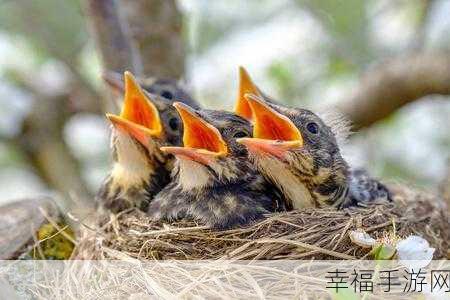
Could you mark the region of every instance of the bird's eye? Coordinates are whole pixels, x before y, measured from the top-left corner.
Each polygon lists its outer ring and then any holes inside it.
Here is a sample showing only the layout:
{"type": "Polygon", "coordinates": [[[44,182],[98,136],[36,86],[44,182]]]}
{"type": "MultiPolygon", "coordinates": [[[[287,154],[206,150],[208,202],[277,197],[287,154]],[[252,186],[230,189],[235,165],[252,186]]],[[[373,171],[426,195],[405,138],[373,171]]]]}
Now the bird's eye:
{"type": "Polygon", "coordinates": [[[309,122],[311,123],[308,123],[306,127],[309,132],[313,134],[317,134],[319,132],[319,128],[318,124],[314,122],[309,122]]]}
{"type": "Polygon", "coordinates": [[[170,100],[173,99],[173,95],[170,91],[166,90],[164,90],[161,92],[161,96],[170,100]]]}
{"type": "Polygon", "coordinates": [[[248,135],[248,134],[242,131],[240,131],[236,132],[233,136],[235,138],[240,138],[247,137],[248,135]]]}
{"type": "Polygon", "coordinates": [[[179,118],[171,118],[169,121],[169,125],[172,130],[175,131],[179,129],[179,125],[180,123],[178,119],[179,118]]]}

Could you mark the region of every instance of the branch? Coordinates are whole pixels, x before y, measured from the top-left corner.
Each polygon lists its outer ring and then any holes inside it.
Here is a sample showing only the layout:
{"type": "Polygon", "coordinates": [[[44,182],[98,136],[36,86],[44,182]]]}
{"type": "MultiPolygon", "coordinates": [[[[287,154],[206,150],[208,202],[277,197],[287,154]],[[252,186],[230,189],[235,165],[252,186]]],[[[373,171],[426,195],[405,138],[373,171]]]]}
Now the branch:
{"type": "Polygon", "coordinates": [[[407,104],[428,95],[450,95],[450,54],[447,52],[421,53],[402,56],[391,59],[377,66],[370,70],[363,76],[359,87],[344,101],[338,104],[336,108],[347,116],[352,122],[355,130],[372,125],[374,123],[384,118],[398,109],[407,104]]]}
{"type": "Polygon", "coordinates": [[[88,18],[90,24],[90,28],[103,62],[103,68],[122,73],[127,70],[129,70],[136,74],[141,74],[141,60],[137,50],[132,43],[132,40],[128,32],[128,27],[126,22],[122,22],[118,13],[117,5],[117,1],[113,0],[85,0],[85,12],[88,18]]]}
{"type": "MultiPolygon", "coordinates": [[[[72,154],[67,144],[65,143],[63,133],[65,122],[72,113],[69,100],[72,90],[66,91],[62,93],[49,93],[49,90],[37,90],[32,78],[25,78],[27,77],[16,72],[15,76],[16,82],[23,88],[33,93],[35,100],[29,113],[23,122],[20,134],[11,141],[18,149],[20,149],[35,172],[50,188],[57,191],[66,196],[70,193],[74,193],[81,201],[87,200],[83,204],[90,205],[91,196],[86,183],[82,178],[79,162],[72,154]]],[[[64,199],[70,199],[70,197],[64,197],[64,199]]],[[[71,205],[68,201],[66,204],[71,205]]]]}
{"type": "Polygon", "coordinates": [[[184,58],[185,50],[184,41],[182,37],[182,16],[177,7],[175,0],[119,0],[119,6],[129,24],[131,35],[136,44],[143,59],[143,76],[152,76],[166,78],[180,78],[183,76],[185,63],[184,58]]]}
{"type": "Polygon", "coordinates": [[[37,174],[48,184],[50,188],[55,189],[67,197],[69,193],[73,193],[82,199],[89,199],[90,194],[87,188],[87,184],[82,179],[81,171],[78,162],[72,154],[68,146],[64,141],[63,132],[63,123],[60,118],[55,117],[54,114],[61,114],[60,103],[67,100],[63,98],[57,99],[39,99],[38,104],[44,110],[29,115],[24,122],[23,130],[18,139],[20,145],[34,169],[37,174]],[[56,113],[51,113],[51,107],[56,113]]]}

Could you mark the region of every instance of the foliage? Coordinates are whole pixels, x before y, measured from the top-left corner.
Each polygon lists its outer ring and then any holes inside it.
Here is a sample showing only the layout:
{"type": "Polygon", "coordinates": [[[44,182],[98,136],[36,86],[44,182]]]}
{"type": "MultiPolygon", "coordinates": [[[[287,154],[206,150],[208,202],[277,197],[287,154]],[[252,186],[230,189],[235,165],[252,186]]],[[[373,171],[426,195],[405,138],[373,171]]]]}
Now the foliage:
{"type": "Polygon", "coordinates": [[[66,225],[62,223],[58,223],[58,229],[52,223],[46,223],[40,227],[37,233],[38,244],[28,253],[34,259],[54,259],[58,260],[69,259],[73,251],[75,245],[74,245],[73,241],[75,237],[74,233],[72,229],[66,225]]]}
{"type": "Polygon", "coordinates": [[[81,49],[87,41],[87,33],[85,29],[85,21],[81,14],[81,9],[79,1],[63,1],[45,0],[35,1],[20,0],[16,1],[8,1],[1,3],[0,16],[0,28],[4,31],[26,37],[27,41],[35,46],[36,54],[40,54],[41,58],[48,57],[55,57],[67,61],[76,58],[79,54],[81,49]]]}

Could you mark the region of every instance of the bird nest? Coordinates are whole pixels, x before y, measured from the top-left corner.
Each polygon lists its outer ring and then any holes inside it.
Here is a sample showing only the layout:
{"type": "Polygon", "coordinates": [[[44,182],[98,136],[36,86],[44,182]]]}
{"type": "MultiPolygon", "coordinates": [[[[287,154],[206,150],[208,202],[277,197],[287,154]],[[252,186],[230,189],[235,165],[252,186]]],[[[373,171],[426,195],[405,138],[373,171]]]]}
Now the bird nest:
{"type": "Polygon", "coordinates": [[[266,260],[291,259],[348,259],[369,258],[370,249],[363,248],[351,242],[349,233],[354,230],[364,230],[375,238],[394,234],[400,237],[405,237],[411,234],[422,236],[436,249],[434,258],[446,258],[450,231],[446,207],[444,203],[428,193],[414,191],[397,185],[391,186],[394,196],[393,203],[338,210],[327,208],[320,209],[312,208],[271,215],[266,219],[247,227],[223,231],[216,231],[187,220],[163,224],[155,222],[139,211],[129,211],[116,215],[111,215],[102,220],[94,232],[91,228],[84,233],[73,256],[78,259],[120,259],[129,257],[145,260],[165,260],[169,259],[186,260],[219,259],[262,259],[266,260]]]}

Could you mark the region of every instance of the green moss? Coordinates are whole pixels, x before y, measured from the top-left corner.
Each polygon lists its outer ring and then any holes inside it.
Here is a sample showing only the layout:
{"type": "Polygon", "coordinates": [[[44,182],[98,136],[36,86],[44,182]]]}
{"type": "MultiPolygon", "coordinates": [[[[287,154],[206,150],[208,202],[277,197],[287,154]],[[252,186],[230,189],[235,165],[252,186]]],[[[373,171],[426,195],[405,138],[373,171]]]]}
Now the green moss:
{"type": "Polygon", "coordinates": [[[74,241],[75,237],[73,230],[69,226],[62,223],[57,224],[59,228],[63,229],[60,233],[56,227],[49,223],[45,223],[47,224],[42,225],[37,232],[37,237],[39,244],[30,251],[30,255],[33,259],[37,259],[62,260],[70,258],[74,248],[74,243],[67,237],[69,237],[74,241]]]}

